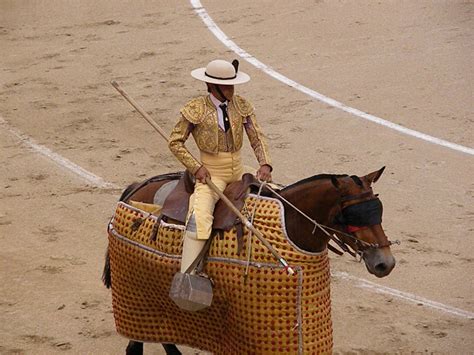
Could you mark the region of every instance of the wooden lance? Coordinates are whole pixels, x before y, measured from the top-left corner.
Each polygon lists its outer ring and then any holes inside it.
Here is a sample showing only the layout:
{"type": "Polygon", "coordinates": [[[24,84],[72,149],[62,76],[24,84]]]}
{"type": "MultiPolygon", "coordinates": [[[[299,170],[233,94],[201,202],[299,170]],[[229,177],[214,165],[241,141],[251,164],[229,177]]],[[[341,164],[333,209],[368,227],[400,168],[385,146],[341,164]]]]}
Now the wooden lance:
{"type": "MultiPolygon", "coordinates": [[[[277,252],[264,237],[262,233],[253,226],[247,219],[216,186],[208,176],[205,181],[211,189],[216,192],[222,201],[237,215],[247,228],[249,228],[262,243],[274,256],[290,275],[294,275],[294,270],[289,266],[286,260],[282,257],[277,252]]],[[[168,137],[169,137],[161,127],[141,108],[139,104],[124,91],[116,81],[111,81],[112,86],[132,105],[153,128],[168,142],[168,137]]]]}

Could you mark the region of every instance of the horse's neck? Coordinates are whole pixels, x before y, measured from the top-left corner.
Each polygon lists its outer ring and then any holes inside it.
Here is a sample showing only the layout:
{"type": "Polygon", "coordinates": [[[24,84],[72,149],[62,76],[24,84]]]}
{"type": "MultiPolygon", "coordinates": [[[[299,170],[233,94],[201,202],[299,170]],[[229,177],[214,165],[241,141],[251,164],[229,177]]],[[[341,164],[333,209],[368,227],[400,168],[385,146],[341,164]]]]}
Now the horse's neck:
{"type": "Polygon", "coordinates": [[[317,181],[312,181],[291,187],[282,191],[281,195],[300,210],[314,219],[318,217],[321,218],[328,217],[328,215],[337,203],[339,196],[336,190],[329,180],[315,180],[317,181]]]}
{"type": "Polygon", "coordinates": [[[329,180],[317,180],[295,185],[282,191],[282,196],[294,205],[297,209],[292,208],[291,206],[285,205],[285,218],[288,236],[296,245],[305,250],[317,252],[325,249],[329,238],[317,228],[313,235],[315,225],[299,212],[302,212],[318,223],[326,225],[330,224],[332,217],[337,206],[338,196],[337,192],[329,180]]]}

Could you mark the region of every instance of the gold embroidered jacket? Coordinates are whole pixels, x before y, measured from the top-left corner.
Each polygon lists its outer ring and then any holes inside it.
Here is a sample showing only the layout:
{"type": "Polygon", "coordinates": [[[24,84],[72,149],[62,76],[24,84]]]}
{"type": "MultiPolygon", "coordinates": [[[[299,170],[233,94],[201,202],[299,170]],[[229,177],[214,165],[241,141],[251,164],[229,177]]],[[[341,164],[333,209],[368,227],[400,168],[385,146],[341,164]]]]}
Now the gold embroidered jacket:
{"type": "Polygon", "coordinates": [[[231,128],[227,134],[222,132],[218,126],[218,120],[217,111],[209,96],[210,95],[197,97],[188,102],[181,110],[181,115],[170,136],[169,143],[169,148],[173,153],[186,167],[193,174],[200,168],[201,164],[193,157],[185,146],[185,143],[191,132],[197,145],[200,150],[208,153],[229,152],[237,152],[242,148],[243,140],[243,133],[244,127],[257,159],[260,165],[271,165],[271,163],[266,142],[257,123],[253,106],[245,99],[235,94],[228,106],[228,112],[231,128]]]}

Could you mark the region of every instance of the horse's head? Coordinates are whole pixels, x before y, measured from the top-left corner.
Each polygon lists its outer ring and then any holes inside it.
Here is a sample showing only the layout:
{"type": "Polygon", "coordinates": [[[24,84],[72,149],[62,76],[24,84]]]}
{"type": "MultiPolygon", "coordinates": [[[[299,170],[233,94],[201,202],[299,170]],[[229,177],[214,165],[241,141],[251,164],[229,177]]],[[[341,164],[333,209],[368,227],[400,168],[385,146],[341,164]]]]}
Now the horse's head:
{"type": "Polygon", "coordinates": [[[382,277],[387,276],[391,272],[395,265],[395,259],[392,254],[390,248],[391,243],[385,234],[381,224],[383,208],[379,198],[372,192],[372,184],[378,180],[384,171],[385,167],[379,170],[362,177],[353,176],[339,177],[333,177],[332,182],[339,193],[340,197],[340,203],[335,214],[335,223],[341,227],[346,233],[340,235],[341,240],[348,245],[362,257],[369,272],[378,277],[382,277]]]}

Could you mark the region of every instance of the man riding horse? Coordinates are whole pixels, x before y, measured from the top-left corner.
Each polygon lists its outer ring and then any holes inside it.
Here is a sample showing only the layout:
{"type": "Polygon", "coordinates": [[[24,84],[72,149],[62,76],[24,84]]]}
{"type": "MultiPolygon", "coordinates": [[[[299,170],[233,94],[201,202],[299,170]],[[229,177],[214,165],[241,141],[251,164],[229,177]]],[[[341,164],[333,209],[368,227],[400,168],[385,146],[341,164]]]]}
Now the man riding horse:
{"type": "MultiPolygon", "coordinates": [[[[192,273],[197,258],[210,235],[213,222],[213,211],[219,195],[206,185],[216,185],[221,192],[230,183],[239,179],[243,172],[240,155],[244,127],[260,166],[256,174],[259,179],[270,181],[272,169],[265,142],[256,121],[252,104],[234,93],[234,85],[249,81],[249,76],[238,71],[238,63],[216,60],[204,68],[193,70],[192,76],[207,83],[209,95],[197,97],[185,105],[170,138],[169,148],[197,179],[185,228],[163,212],[157,216],[133,206],[132,202],[154,205],[157,191],[164,185],[181,177],[182,173],[157,176],[142,183],[130,185],[123,193],[114,216],[109,225],[109,245],[103,279],[107,287],[112,286],[114,315],[118,332],[130,340],[126,354],[143,354],[143,342],[161,342],[169,355],[180,353],[174,344],[185,344],[218,354],[239,353],[330,353],[333,346],[330,293],[330,275],[327,251],[329,241],[334,239],[343,250],[360,255],[370,273],[380,277],[389,275],[396,264],[390,250],[391,243],[381,227],[383,206],[371,187],[382,175],[384,168],[360,177],[353,175],[319,174],[299,181],[278,191],[271,190],[275,197],[251,195],[244,201],[258,227],[265,230],[265,241],[275,247],[277,255],[284,255],[297,277],[289,276],[286,265],[276,263],[274,253],[258,238],[252,224],[246,224],[241,245],[249,246],[239,250],[236,227],[213,240],[206,263],[205,272],[216,286],[211,305],[199,312],[190,312],[181,306],[186,300],[170,297],[176,277],[200,278],[192,273]],[[191,132],[200,150],[200,164],[190,153],[184,145],[191,132]],[[186,229],[183,245],[181,239],[183,229],[186,229]]],[[[202,289],[196,288],[198,297],[203,295],[202,289]]]]}
{"type": "Polygon", "coordinates": [[[206,179],[210,178],[215,185],[222,191],[232,182],[239,180],[243,173],[243,167],[241,159],[241,151],[243,139],[244,128],[260,166],[256,173],[258,179],[270,182],[272,169],[266,142],[257,123],[253,107],[250,102],[238,95],[234,95],[234,85],[246,83],[251,79],[247,74],[238,70],[239,63],[236,59],[232,63],[222,60],[213,60],[206,67],[193,70],[191,74],[194,78],[206,83],[208,95],[196,97],[190,101],[180,110],[181,115],[170,136],[169,147],[174,154],[196,178],[195,190],[190,199],[190,205],[184,238],[181,265],[181,273],[186,272],[200,253],[211,233],[213,221],[213,213],[215,205],[219,197],[206,183],[206,179]],[[201,162],[197,161],[186,148],[185,143],[191,133],[199,149],[201,162]]]}

